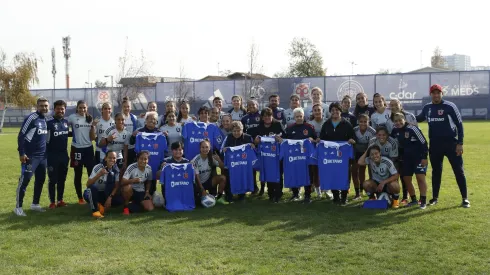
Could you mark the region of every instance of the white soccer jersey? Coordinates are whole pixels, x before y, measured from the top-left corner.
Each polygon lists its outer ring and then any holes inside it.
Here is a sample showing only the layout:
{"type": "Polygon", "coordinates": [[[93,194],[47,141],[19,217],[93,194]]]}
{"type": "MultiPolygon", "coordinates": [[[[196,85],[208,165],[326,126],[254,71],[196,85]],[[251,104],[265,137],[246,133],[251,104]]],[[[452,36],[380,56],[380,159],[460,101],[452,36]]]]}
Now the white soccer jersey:
{"type": "Polygon", "coordinates": [[[289,108],[284,111],[284,114],[286,122],[286,128],[294,124],[295,124],[294,113],[293,114],[293,109],[289,108]]]}
{"type": "Polygon", "coordinates": [[[398,157],[398,147],[397,140],[391,137],[388,137],[387,142],[386,140],[385,144],[381,144],[377,138],[373,137],[369,142],[369,146],[376,145],[380,147],[381,149],[381,155],[385,157],[391,158],[395,158],[398,157]]]}
{"type": "MultiPolygon", "coordinates": [[[[105,189],[106,184],[107,180],[107,174],[106,174],[102,176],[94,183],[96,186],[98,191],[104,191],[105,189]]],[[[91,179],[95,178],[98,173],[103,169],[106,169],[103,164],[97,164],[93,169],[91,175],[88,177],[91,179]]],[[[114,174],[114,178],[117,182],[119,179],[119,171],[117,167],[114,167],[116,171],[114,174]]]]}
{"type": "Polygon", "coordinates": [[[134,191],[143,192],[145,191],[145,184],[147,180],[152,180],[152,170],[150,166],[148,165],[147,164],[143,172],[138,167],[138,163],[134,163],[130,165],[129,165],[123,176],[124,179],[130,179],[139,178],[141,182],[137,183],[132,183],[132,187],[134,191]]]}
{"type": "MultiPolygon", "coordinates": [[[[381,126],[383,127],[387,127],[387,121],[390,120],[391,112],[392,111],[387,108],[386,108],[383,113],[375,112],[371,115],[371,123],[373,128],[376,129],[381,126]]],[[[388,132],[391,133],[391,132],[392,131],[388,132]]]]}
{"type": "Polygon", "coordinates": [[[110,127],[116,124],[115,123],[113,119],[114,118],[111,118],[108,120],[107,121],[101,118],[98,124],[97,125],[97,144],[96,151],[99,151],[101,159],[103,159],[105,156],[101,149],[98,145],[100,144],[100,142],[104,137],[105,131],[110,127]]]}
{"type": "Polygon", "coordinates": [[[175,125],[171,126],[167,124],[159,128],[163,133],[167,132],[167,142],[169,149],[171,145],[171,144],[178,141],[183,142],[182,133],[182,127],[181,123],[175,123],[175,125]]]}
{"type": "Polygon", "coordinates": [[[368,165],[371,172],[372,178],[373,180],[378,182],[379,183],[398,173],[393,163],[389,158],[385,157],[381,157],[381,160],[379,164],[377,164],[368,157],[366,157],[365,160],[366,165],[368,165]]]}
{"type": "Polygon", "coordinates": [[[321,129],[323,125],[326,121],[327,119],[323,118],[320,122],[318,122],[315,120],[311,120],[306,123],[313,125],[311,126],[313,126],[317,136],[318,138],[320,135],[321,129]]]}
{"type": "Polygon", "coordinates": [[[233,109],[230,113],[231,116],[233,121],[241,121],[241,120],[245,114],[245,112],[241,110],[240,110],[237,112],[236,113],[233,109]]]}
{"type": "Polygon", "coordinates": [[[71,124],[73,136],[72,141],[72,145],[76,148],[86,148],[92,146],[92,140],[90,139],[91,123],[86,122],[86,116],[81,116],[76,113],[69,116],[67,120],[70,126],[71,124]]]}
{"type": "Polygon", "coordinates": [[[108,143],[107,146],[107,151],[112,151],[116,152],[117,159],[123,159],[123,150],[125,145],[129,145],[129,141],[132,133],[127,130],[126,128],[121,131],[117,130],[115,125],[110,127],[109,127],[104,134],[104,138],[115,135],[115,139],[108,143]]]}
{"type": "MultiPolygon", "coordinates": [[[[211,178],[212,170],[209,164],[208,158],[202,159],[200,155],[196,155],[191,161],[191,165],[192,164],[196,173],[199,177],[199,179],[201,183],[202,184],[207,181],[211,178]]],[[[217,167],[219,165],[218,161],[217,161],[213,159],[213,165],[217,167]]]]}
{"type": "MultiPolygon", "coordinates": [[[[137,125],[133,125],[133,122],[131,118],[131,114],[126,117],[123,113],[124,120],[124,124],[126,128],[126,130],[132,133],[137,129],[138,129],[137,125]]],[[[135,145],[129,145],[128,148],[130,149],[134,149],[135,145]]],[[[137,124],[137,121],[136,122],[137,124]]]]}
{"type": "Polygon", "coordinates": [[[360,152],[363,153],[367,150],[369,143],[371,139],[376,137],[376,133],[375,129],[369,126],[367,128],[365,132],[361,133],[359,126],[357,126],[353,128],[357,140],[355,146],[356,152],[360,152]]]}
{"type": "Polygon", "coordinates": [[[181,118],[180,123],[190,123],[195,121],[189,114],[188,118],[184,119],[185,118],[181,118]]]}

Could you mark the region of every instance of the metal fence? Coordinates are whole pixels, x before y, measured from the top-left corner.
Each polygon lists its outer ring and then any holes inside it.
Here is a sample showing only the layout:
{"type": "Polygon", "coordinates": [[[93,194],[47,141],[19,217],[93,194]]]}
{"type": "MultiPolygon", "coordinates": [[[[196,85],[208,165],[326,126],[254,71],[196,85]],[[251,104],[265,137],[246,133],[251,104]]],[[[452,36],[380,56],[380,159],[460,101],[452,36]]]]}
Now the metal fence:
{"type": "MultiPolygon", "coordinates": [[[[357,93],[362,92],[366,93],[370,101],[375,93],[381,93],[387,100],[396,98],[403,102],[404,108],[417,114],[429,99],[429,87],[433,84],[439,84],[443,86],[444,93],[447,99],[455,102],[464,117],[472,119],[487,119],[487,114],[490,107],[490,71],[460,71],[462,72],[420,73],[376,75],[337,76],[302,78],[275,78],[260,80],[202,81],[186,82],[173,82],[157,83],[156,87],[140,88],[136,91],[138,95],[133,102],[133,109],[135,113],[144,112],[149,101],[156,101],[159,109],[164,111],[164,103],[169,100],[191,99],[191,110],[195,110],[203,105],[211,106],[211,99],[217,96],[223,98],[223,108],[230,108],[232,95],[240,95],[246,98],[252,96],[259,100],[261,106],[266,106],[270,94],[278,94],[281,98],[281,106],[287,108],[291,94],[297,94],[301,99],[303,108],[308,106],[311,89],[319,86],[324,92],[324,101],[329,102],[339,101],[346,95],[350,95],[353,99],[357,93]]],[[[89,104],[90,112],[96,116],[100,115],[100,106],[105,102],[113,102],[117,111],[117,103],[113,100],[110,88],[96,89],[84,88],[82,89],[58,89],[32,90],[33,95],[46,97],[52,102],[61,98],[68,102],[68,113],[74,112],[74,107],[78,100],[84,100],[89,104]]],[[[6,116],[6,123],[13,125],[21,123],[23,118],[30,110],[8,109],[6,116]]]]}

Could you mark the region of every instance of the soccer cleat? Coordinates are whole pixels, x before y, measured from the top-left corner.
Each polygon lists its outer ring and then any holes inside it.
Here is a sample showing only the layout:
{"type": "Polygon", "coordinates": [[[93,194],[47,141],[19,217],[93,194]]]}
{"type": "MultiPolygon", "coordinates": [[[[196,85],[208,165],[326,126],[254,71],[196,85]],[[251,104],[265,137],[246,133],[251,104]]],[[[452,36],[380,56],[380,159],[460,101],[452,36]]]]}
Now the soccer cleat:
{"type": "Polygon", "coordinates": [[[62,199],[61,201],[58,201],[57,206],[58,207],[64,207],[68,205],[69,204],[65,203],[62,199]]]}
{"type": "Polygon", "coordinates": [[[279,204],[280,198],[274,198],[273,201],[273,203],[277,204],[278,202],[279,204]]]}
{"type": "Polygon", "coordinates": [[[301,197],[298,195],[295,196],[294,194],[289,200],[289,201],[293,201],[296,202],[301,200],[301,197]]]}
{"type": "Polygon", "coordinates": [[[338,204],[343,207],[347,206],[347,201],[342,201],[338,204]]]}
{"type": "Polygon", "coordinates": [[[31,206],[31,210],[39,212],[45,212],[45,208],[44,210],[39,204],[32,204],[31,206]]]}
{"type": "Polygon", "coordinates": [[[97,218],[104,218],[104,216],[98,211],[92,213],[92,217],[97,218]]]}
{"type": "Polygon", "coordinates": [[[228,202],[223,198],[225,197],[222,197],[217,200],[216,201],[217,204],[227,205],[230,203],[228,202]]]}
{"type": "Polygon", "coordinates": [[[54,203],[50,203],[49,208],[50,209],[55,209],[56,208],[56,204],[54,203]]]}
{"type": "Polygon", "coordinates": [[[414,206],[419,205],[418,201],[414,200],[416,201],[412,201],[404,206],[409,207],[410,207],[414,206]]]}
{"type": "Polygon", "coordinates": [[[392,202],[392,203],[391,207],[395,209],[399,208],[399,201],[398,199],[394,199],[392,202]]]}
{"type": "Polygon", "coordinates": [[[124,207],[123,211],[123,215],[130,215],[130,212],[128,207],[124,207]]]}
{"type": "Polygon", "coordinates": [[[99,211],[103,216],[105,212],[105,209],[103,205],[99,203],[98,202],[98,207],[99,211]]]}
{"type": "Polygon", "coordinates": [[[406,199],[401,199],[403,200],[399,203],[403,206],[407,206],[408,204],[408,200],[406,199]]]}
{"type": "Polygon", "coordinates": [[[353,201],[357,201],[362,200],[362,196],[360,195],[356,195],[353,199],[353,201]]]}
{"type": "Polygon", "coordinates": [[[470,208],[470,201],[467,199],[463,199],[462,203],[462,207],[466,208],[470,208]]]}
{"type": "Polygon", "coordinates": [[[331,190],[327,190],[325,193],[326,194],[326,198],[329,200],[332,200],[333,198],[333,192],[332,194],[331,190]]]}
{"type": "Polygon", "coordinates": [[[20,208],[16,208],[15,207],[14,212],[17,216],[27,216],[23,210],[22,207],[18,207],[20,208]]]}
{"type": "Polygon", "coordinates": [[[78,202],[79,205],[83,205],[86,204],[85,200],[82,198],[80,198],[78,202]]]}
{"type": "Polygon", "coordinates": [[[310,204],[312,201],[310,197],[305,196],[304,200],[301,202],[304,204],[310,204]]]}
{"type": "Polygon", "coordinates": [[[436,198],[434,198],[429,201],[429,205],[436,205],[438,203],[438,199],[436,198]]]}
{"type": "Polygon", "coordinates": [[[423,210],[424,209],[426,209],[426,203],[420,203],[419,208],[423,210]]]}

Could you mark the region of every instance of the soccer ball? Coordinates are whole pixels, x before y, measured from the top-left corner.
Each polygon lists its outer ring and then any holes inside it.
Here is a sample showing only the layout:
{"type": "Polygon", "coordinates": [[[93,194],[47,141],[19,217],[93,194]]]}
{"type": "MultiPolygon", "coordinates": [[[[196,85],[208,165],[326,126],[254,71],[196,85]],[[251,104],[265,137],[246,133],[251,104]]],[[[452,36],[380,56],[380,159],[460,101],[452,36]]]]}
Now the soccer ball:
{"type": "Polygon", "coordinates": [[[216,200],[214,196],[208,194],[208,195],[203,196],[201,199],[201,203],[205,208],[209,208],[214,206],[216,204],[216,200]]]}
{"type": "Polygon", "coordinates": [[[153,200],[153,203],[155,207],[164,207],[165,203],[165,199],[163,198],[162,194],[158,193],[155,193],[152,200],[153,200]]]}

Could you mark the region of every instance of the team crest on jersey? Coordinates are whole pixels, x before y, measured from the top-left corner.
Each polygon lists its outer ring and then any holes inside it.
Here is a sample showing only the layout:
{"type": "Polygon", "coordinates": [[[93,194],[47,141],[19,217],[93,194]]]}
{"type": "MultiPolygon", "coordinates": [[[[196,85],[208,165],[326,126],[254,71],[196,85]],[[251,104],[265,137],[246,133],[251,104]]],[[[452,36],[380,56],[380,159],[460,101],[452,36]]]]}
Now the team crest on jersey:
{"type": "Polygon", "coordinates": [[[42,124],[43,123],[39,122],[39,127],[42,128],[42,124]]]}
{"type": "Polygon", "coordinates": [[[280,119],[281,119],[282,115],[282,113],[280,112],[277,113],[277,118],[280,119]]]}
{"type": "Polygon", "coordinates": [[[181,132],[181,129],[180,128],[176,128],[176,132],[181,132]]]}
{"type": "Polygon", "coordinates": [[[58,124],[55,124],[54,126],[55,130],[58,130],[58,124]]]}
{"type": "Polygon", "coordinates": [[[409,138],[409,132],[405,132],[405,138],[409,138]]]}
{"type": "Polygon", "coordinates": [[[68,126],[66,122],[63,124],[66,129],[68,126]]]}
{"type": "Polygon", "coordinates": [[[438,115],[441,115],[439,116],[443,115],[444,111],[443,109],[439,110],[438,111],[438,115]]]}
{"type": "Polygon", "coordinates": [[[342,157],[342,152],[339,150],[337,150],[337,157],[340,158],[342,157]]]}
{"type": "Polygon", "coordinates": [[[184,180],[185,179],[188,179],[188,174],[186,171],[183,175],[184,180]]]}
{"type": "Polygon", "coordinates": [[[258,123],[260,121],[260,117],[256,117],[255,119],[258,123]]]}
{"type": "Polygon", "coordinates": [[[308,135],[308,131],[309,130],[305,129],[304,128],[303,133],[306,137],[308,135]]]}
{"type": "Polygon", "coordinates": [[[274,145],[271,146],[271,151],[276,151],[276,146],[274,145]]]}
{"type": "Polygon", "coordinates": [[[154,143],[156,144],[153,144],[153,147],[155,150],[158,149],[159,145],[158,147],[158,143],[154,143]]]}
{"type": "Polygon", "coordinates": [[[247,154],[246,153],[242,153],[241,157],[243,158],[241,159],[246,159],[247,158],[247,154]]]}
{"type": "Polygon", "coordinates": [[[206,131],[204,131],[203,134],[204,137],[208,137],[208,132],[206,131]]]}
{"type": "Polygon", "coordinates": [[[123,139],[126,139],[126,134],[123,134],[123,139]]]}

